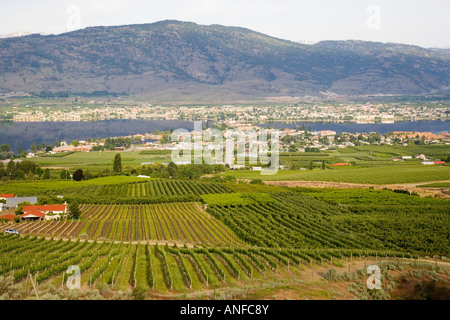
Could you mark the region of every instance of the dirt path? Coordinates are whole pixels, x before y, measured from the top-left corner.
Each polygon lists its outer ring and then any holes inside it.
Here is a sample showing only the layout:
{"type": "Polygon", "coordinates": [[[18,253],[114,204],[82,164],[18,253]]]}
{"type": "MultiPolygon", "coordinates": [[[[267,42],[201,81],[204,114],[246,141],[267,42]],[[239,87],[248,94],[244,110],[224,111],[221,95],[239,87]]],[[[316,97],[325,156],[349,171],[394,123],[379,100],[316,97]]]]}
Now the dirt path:
{"type": "Polygon", "coordinates": [[[392,189],[404,189],[409,191],[418,193],[421,196],[433,196],[450,199],[450,188],[444,188],[440,187],[436,188],[422,187],[419,186],[434,183],[448,183],[450,180],[433,181],[409,183],[387,184],[383,185],[350,183],[326,181],[309,181],[293,180],[291,181],[264,181],[264,184],[278,186],[296,187],[315,188],[341,188],[345,189],[354,188],[362,188],[366,189],[371,188],[380,190],[385,188],[392,189]]]}

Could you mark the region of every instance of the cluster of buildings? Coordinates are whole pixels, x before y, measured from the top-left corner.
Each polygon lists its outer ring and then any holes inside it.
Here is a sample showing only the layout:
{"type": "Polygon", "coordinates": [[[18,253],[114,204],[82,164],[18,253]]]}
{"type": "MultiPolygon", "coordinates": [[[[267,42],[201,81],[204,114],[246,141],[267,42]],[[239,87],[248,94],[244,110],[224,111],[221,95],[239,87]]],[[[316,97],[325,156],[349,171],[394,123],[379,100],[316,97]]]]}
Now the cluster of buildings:
{"type": "Polygon", "coordinates": [[[22,213],[19,217],[11,213],[0,215],[0,219],[6,219],[12,221],[17,217],[22,221],[52,220],[64,218],[67,214],[67,204],[48,205],[35,205],[38,201],[38,197],[18,197],[13,194],[0,194],[0,200],[6,200],[6,204],[0,202],[0,212],[7,210],[16,209],[20,203],[27,202],[31,204],[23,207],[22,213]]]}
{"type": "MultiPolygon", "coordinates": [[[[120,137],[121,138],[130,138],[135,143],[127,150],[129,151],[158,150],[165,150],[168,148],[161,145],[160,141],[164,135],[160,134],[155,134],[147,133],[145,134],[137,134],[128,136],[120,137]]],[[[105,146],[105,139],[96,140],[94,141],[89,141],[81,140],[77,142],[76,146],[72,144],[65,141],[61,141],[61,145],[52,149],[53,150],[48,153],[53,154],[67,152],[90,152],[94,147],[99,146],[105,146]]],[[[123,147],[116,147],[113,151],[123,151],[126,149],[123,147]]],[[[27,156],[31,158],[35,156],[35,154],[31,153],[27,156]]]]}
{"type": "MultiPolygon", "coordinates": [[[[174,109],[168,109],[165,107],[151,107],[151,105],[141,105],[143,106],[121,107],[112,107],[108,106],[96,107],[84,107],[78,106],[68,109],[56,109],[48,107],[38,107],[28,111],[20,111],[14,110],[3,113],[10,116],[16,122],[49,122],[94,121],[128,119],[134,120],[138,119],[143,120],[177,120],[179,113],[174,109]]],[[[96,102],[92,100],[92,105],[96,102]]]]}
{"type": "Polygon", "coordinates": [[[376,122],[387,123],[402,120],[448,119],[448,108],[443,107],[423,106],[418,107],[406,104],[326,104],[306,105],[299,104],[276,106],[239,106],[231,105],[209,106],[155,106],[143,103],[136,106],[114,106],[104,101],[89,101],[94,106],[77,106],[69,108],[62,106],[57,109],[43,106],[33,107],[26,106],[31,110],[24,111],[16,109],[6,110],[2,115],[19,122],[71,121],[93,121],[119,119],[164,120],[213,120],[217,122],[235,120],[250,122],[320,120],[337,122],[350,121],[361,123],[372,123],[376,122]]]}

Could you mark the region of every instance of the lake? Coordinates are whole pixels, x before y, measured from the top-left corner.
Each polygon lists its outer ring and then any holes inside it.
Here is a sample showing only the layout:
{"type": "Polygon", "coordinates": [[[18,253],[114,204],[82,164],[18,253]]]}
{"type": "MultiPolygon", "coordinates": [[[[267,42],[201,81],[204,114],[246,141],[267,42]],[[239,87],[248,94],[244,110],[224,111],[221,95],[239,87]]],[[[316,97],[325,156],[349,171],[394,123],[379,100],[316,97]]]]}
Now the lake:
{"type": "MultiPolygon", "coordinates": [[[[0,144],[9,144],[12,151],[16,152],[20,146],[25,150],[29,149],[35,140],[38,145],[43,143],[54,145],[56,141],[86,140],[89,138],[104,138],[118,136],[126,136],[140,133],[143,134],[154,130],[175,129],[181,128],[189,130],[193,130],[194,126],[193,122],[187,121],[163,120],[104,120],[106,121],[88,122],[44,122],[40,123],[8,122],[0,122],[0,144]]],[[[392,124],[367,124],[345,123],[326,123],[320,122],[304,123],[306,127],[311,126],[313,131],[328,130],[332,130],[338,133],[345,132],[353,133],[358,132],[375,132],[386,133],[390,131],[415,131],[439,133],[450,130],[450,121],[432,120],[434,121],[421,121],[399,122],[392,124]]],[[[273,123],[269,124],[260,124],[261,127],[288,128],[293,128],[297,125],[301,126],[302,123],[273,123]]]]}
{"type": "Polygon", "coordinates": [[[69,143],[74,140],[86,140],[89,138],[102,138],[133,135],[138,133],[143,134],[157,130],[185,128],[192,131],[194,127],[193,122],[186,121],[158,120],[104,120],[106,121],[87,122],[0,122],[0,144],[9,144],[12,151],[17,152],[19,146],[25,150],[30,149],[34,140],[38,145],[44,143],[55,146],[55,142],[64,140],[69,143]]]}
{"type": "Polygon", "coordinates": [[[335,131],[338,133],[346,132],[351,133],[362,133],[377,132],[384,134],[393,131],[407,131],[430,132],[437,134],[444,132],[448,132],[450,129],[450,121],[432,120],[427,121],[409,121],[390,123],[368,123],[360,124],[347,122],[343,123],[317,122],[284,123],[279,123],[259,124],[260,127],[287,128],[293,129],[297,126],[304,124],[307,129],[311,125],[312,131],[330,130],[335,131]]]}

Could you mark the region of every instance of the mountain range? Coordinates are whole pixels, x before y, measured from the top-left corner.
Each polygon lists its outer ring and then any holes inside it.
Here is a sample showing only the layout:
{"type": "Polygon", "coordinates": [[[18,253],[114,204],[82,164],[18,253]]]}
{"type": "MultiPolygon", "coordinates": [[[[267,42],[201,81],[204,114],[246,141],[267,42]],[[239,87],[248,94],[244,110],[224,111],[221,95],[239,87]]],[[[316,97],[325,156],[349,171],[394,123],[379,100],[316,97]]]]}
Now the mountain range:
{"type": "Polygon", "coordinates": [[[0,92],[39,92],[43,91],[76,93],[97,91],[122,92],[145,97],[170,97],[236,99],[254,97],[322,95],[421,95],[450,93],[450,55],[448,51],[427,49],[409,45],[360,41],[324,41],[311,45],[297,43],[272,37],[244,28],[215,25],[204,26],[193,23],[169,20],[148,24],[100,27],[92,27],[56,35],[33,35],[0,39],[0,92]]]}

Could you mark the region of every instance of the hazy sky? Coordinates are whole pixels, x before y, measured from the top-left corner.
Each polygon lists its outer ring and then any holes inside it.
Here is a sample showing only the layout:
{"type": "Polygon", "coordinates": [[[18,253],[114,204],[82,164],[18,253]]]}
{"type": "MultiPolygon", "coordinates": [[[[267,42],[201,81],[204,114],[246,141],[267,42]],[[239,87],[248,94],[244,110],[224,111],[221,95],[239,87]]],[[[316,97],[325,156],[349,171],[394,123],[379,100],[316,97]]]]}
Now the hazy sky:
{"type": "Polygon", "coordinates": [[[314,0],[163,0],[97,0],[93,1],[83,0],[20,0],[10,1],[0,0],[0,35],[22,31],[48,33],[60,33],[89,26],[148,23],[169,19],[195,22],[201,24],[218,24],[244,27],[280,38],[296,41],[342,40],[353,39],[387,42],[395,42],[418,45],[426,47],[439,46],[450,47],[450,0],[314,0]]]}

